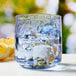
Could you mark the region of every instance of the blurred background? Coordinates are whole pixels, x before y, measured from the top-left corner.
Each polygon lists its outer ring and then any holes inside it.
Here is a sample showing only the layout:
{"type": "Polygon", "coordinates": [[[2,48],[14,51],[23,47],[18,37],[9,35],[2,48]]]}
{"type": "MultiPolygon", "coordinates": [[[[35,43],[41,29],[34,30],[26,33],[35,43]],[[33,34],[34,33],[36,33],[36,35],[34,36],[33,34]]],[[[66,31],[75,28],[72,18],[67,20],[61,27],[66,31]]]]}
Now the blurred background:
{"type": "Polygon", "coordinates": [[[63,38],[63,53],[76,53],[76,0],[0,0],[0,38],[13,37],[14,37],[15,21],[15,16],[19,14],[23,14],[34,13],[44,13],[53,14],[57,14],[62,16],[62,26],[63,32],[62,30],[63,38]]]}

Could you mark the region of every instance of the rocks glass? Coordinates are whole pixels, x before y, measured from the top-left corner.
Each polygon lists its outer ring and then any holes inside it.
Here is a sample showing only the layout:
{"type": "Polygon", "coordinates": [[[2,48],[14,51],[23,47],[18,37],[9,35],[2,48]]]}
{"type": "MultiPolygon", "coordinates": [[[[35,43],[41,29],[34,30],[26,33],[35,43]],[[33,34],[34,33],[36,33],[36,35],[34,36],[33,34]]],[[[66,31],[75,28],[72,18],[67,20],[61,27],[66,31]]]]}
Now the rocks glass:
{"type": "Polygon", "coordinates": [[[21,15],[17,15],[16,18],[16,23],[15,34],[16,32],[15,37],[16,40],[15,45],[16,45],[15,56],[16,61],[23,67],[26,68],[35,69],[39,69],[52,68],[50,67],[60,62],[61,61],[62,51],[62,29],[61,20],[61,16],[57,15],[45,14],[23,14],[21,15]]]}

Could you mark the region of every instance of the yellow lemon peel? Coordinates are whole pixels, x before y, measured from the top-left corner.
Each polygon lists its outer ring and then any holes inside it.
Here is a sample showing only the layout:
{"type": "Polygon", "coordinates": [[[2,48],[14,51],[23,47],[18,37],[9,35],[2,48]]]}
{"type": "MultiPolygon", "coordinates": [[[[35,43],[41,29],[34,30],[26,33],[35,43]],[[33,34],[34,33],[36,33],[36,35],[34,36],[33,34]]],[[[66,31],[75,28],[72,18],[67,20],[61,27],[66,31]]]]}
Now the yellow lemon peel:
{"type": "Polygon", "coordinates": [[[0,59],[3,59],[9,56],[10,52],[10,51],[9,47],[5,44],[4,43],[0,43],[0,59]]]}
{"type": "Polygon", "coordinates": [[[2,39],[4,38],[0,39],[0,60],[3,59],[4,59],[13,54],[14,52],[14,48],[15,48],[14,44],[15,42],[14,37],[8,37],[10,38],[2,39]]]}

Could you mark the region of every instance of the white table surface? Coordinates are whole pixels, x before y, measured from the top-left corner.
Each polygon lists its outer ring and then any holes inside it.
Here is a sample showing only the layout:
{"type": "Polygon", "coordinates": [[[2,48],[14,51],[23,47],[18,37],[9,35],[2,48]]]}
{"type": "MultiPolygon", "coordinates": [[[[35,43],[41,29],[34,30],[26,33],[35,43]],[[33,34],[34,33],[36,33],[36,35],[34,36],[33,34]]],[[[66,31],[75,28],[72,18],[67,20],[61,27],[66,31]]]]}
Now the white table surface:
{"type": "Polygon", "coordinates": [[[43,71],[39,71],[35,70],[25,69],[20,66],[19,65],[16,61],[13,61],[0,63],[0,76],[76,76],[76,54],[63,54],[62,58],[62,62],[60,63],[64,64],[64,67],[67,68],[68,66],[68,70],[72,64],[73,67],[70,69],[73,69],[69,71],[67,70],[59,72],[43,71]]]}

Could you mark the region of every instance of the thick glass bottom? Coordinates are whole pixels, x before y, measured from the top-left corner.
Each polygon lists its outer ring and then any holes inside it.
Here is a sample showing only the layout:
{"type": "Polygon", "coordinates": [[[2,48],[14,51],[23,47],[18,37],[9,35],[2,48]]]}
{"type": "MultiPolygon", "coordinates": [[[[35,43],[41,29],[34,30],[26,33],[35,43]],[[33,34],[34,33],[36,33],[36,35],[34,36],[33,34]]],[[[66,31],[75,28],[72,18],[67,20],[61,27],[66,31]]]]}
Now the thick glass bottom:
{"type": "Polygon", "coordinates": [[[20,60],[20,58],[16,58],[16,60],[23,68],[32,69],[46,69],[51,68],[57,65],[61,60],[61,58],[57,58],[53,61],[54,62],[47,65],[46,64],[40,65],[33,65],[33,61],[25,61],[25,60],[21,58],[20,60]]]}

